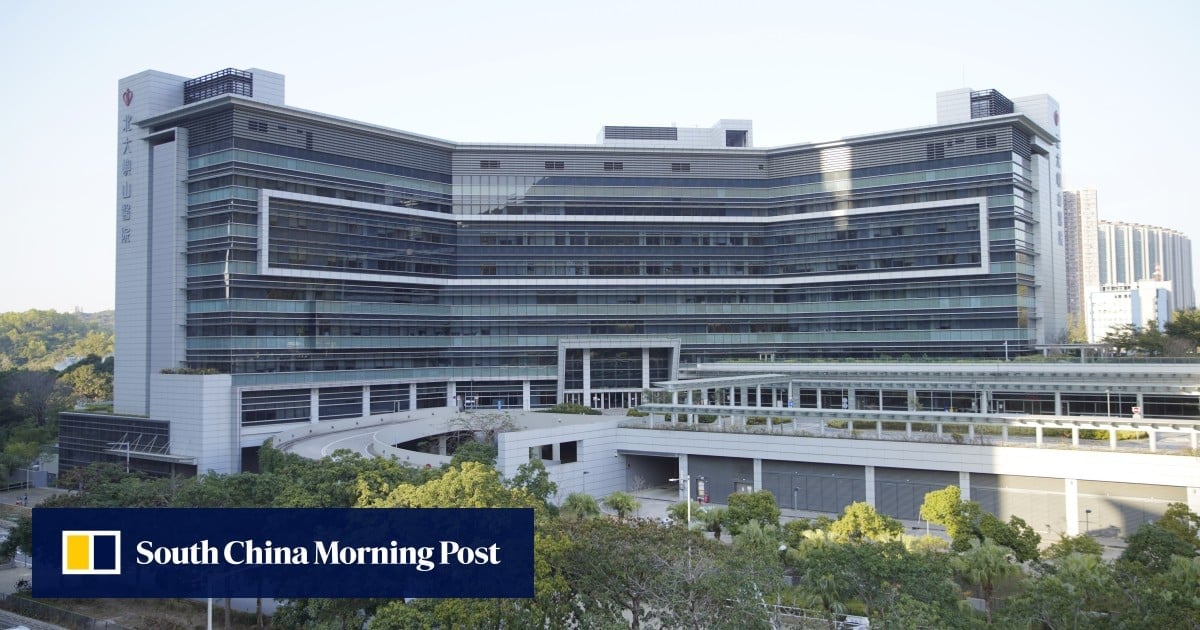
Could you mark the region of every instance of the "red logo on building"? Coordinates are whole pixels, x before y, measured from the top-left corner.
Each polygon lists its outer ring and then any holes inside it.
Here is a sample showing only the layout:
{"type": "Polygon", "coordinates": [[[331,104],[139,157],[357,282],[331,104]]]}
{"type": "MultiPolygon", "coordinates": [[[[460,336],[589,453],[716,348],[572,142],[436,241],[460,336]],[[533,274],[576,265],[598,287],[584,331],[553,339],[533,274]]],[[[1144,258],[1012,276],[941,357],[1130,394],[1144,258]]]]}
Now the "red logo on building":
{"type": "Polygon", "coordinates": [[[122,99],[125,105],[125,106],[129,106],[133,99],[133,94],[132,90],[127,88],[122,95],[122,99]]]}

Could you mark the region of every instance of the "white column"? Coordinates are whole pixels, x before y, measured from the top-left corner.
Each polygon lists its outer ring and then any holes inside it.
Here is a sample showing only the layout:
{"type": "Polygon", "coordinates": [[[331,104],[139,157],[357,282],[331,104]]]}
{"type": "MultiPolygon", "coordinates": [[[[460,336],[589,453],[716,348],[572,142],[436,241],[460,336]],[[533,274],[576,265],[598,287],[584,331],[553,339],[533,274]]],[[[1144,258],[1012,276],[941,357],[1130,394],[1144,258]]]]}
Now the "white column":
{"type": "Polygon", "coordinates": [[[583,364],[583,404],[587,407],[592,407],[593,403],[591,389],[591,382],[590,371],[591,365],[589,348],[581,348],[583,364]]]}
{"type": "Polygon", "coordinates": [[[1187,503],[1189,510],[1195,513],[1200,513],[1200,487],[1187,487],[1187,503]]]}
{"type": "Polygon", "coordinates": [[[529,380],[524,380],[522,384],[523,389],[522,400],[522,410],[531,410],[531,384],[529,380]]]}
{"type": "Polygon", "coordinates": [[[642,349],[642,389],[650,389],[650,350],[647,346],[642,349]]]}
{"type": "Polygon", "coordinates": [[[369,384],[363,386],[362,396],[361,415],[368,418],[371,414],[371,387],[369,384]]]}
{"type": "Polygon", "coordinates": [[[1040,425],[1035,427],[1035,444],[1040,447],[1043,443],[1043,429],[1040,425]]]}
{"type": "Polygon", "coordinates": [[[1147,430],[1148,438],[1149,448],[1152,453],[1157,450],[1157,430],[1152,428],[1147,430]]]}
{"type": "Polygon", "coordinates": [[[1079,441],[1080,437],[1078,425],[1071,428],[1071,434],[1072,446],[1077,447],[1079,446],[1079,441]]]}
{"type": "Polygon", "coordinates": [[[1078,498],[1077,480],[1073,479],[1064,479],[1064,488],[1066,519],[1066,534],[1072,536],[1079,535],[1080,532],[1078,515],[1079,511],[1078,498]]]}
{"type": "Polygon", "coordinates": [[[816,390],[816,409],[823,409],[823,398],[822,389],[818,387],[816,390]]]}
{"type": "Polygon", "coordinates": [[[1055,390],[1054,395],[1054,415],[1059,416],[1063,415],[1062,412],[1062,405],[1061,392],[1055,390]]]}
{"type": "Polygon", "coordinates": [[[409,383],[409,411],[417,410],[418,406],[417,401],[417,383],[409,383]]]}
{"type": "Polygon", "coordinates": [[[857,393],[855,388],[849,388],[847,392],[847,397],[848,409],[854,410],[858,408],[857,403],[857,393]]]}
{"type": "Polygon", "coordinates": [[[970,472],[960,471],[959,474],[959,479],[958,486],[960,490],[961,499],[964,501],[971,501],[970,482],[970,472]]]}
{"type": "Polygon", "coordinates": [[[907,411],[916,411],[916,403],[918,402],[916,398],[916,390],[913,388],[909,388],[906,393],[907,405],[907,411]]]}
{"type": "Polygon", "coordinates": [[[310,388],[310,422],[315,424],[315,423],[319,422],[319,388],[310,388]]]}
{"type": "Polygon", "coordinates": [[[875,475],[875,467],[871,465],[864,466],[865,478],[865,502],[871,506],[876,508],[875,475]]]}
{"type": "Polygon", "coordinates": [[[756,457],[753,461],[753,479],[752,479],[754,491],[758,491],[763,489],[762,478],[762,460],[756,457]]]}
{"type": "Polygon", "coordinates": [[[446,407],[456,407],[456,381],[448,381],[446,388],[446,407]]]}

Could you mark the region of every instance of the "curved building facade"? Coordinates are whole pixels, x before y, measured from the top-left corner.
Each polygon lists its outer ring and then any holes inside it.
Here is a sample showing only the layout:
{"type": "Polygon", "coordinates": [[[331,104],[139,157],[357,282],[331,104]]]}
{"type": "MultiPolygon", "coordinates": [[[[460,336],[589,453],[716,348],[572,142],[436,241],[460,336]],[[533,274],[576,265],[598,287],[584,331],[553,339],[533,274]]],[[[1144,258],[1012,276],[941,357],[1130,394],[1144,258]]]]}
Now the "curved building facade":
{"type": "Polygon", "coordinates": [[[681,364],[763,358],[914,356],[1000,357],[1064,338],[1066,294],[1057,104],[1045,95],[1009,101],[997,92],[960,90],[938,94],[938,125],[811,144],[755,149],[749,121],[725,120],[709,129],[606,126],[597,145],[470,144],[441,140],[286,106],[282,74],[228,69],[192,80],[149,70],[121,81],[118,89],[117,310],[116,413],[194,418],[197,436],[209,435],[218,415],[225,418],[221,442],[247,443],[280,425],[447,405],[543,407],[567,400],[597,406],[632,406],[651,382],[674,378],[681,364]]]}

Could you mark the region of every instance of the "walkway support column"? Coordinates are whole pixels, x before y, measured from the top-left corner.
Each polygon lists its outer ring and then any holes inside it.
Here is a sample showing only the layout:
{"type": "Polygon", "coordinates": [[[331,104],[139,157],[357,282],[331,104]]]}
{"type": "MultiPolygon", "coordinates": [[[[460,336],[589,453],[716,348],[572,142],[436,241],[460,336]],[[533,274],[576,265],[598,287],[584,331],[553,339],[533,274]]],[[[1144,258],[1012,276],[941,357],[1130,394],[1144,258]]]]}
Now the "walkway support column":
{"type": "Polygon", "coordinates": [[[960,490],[961,499],[964,501],[971,501],[970,482],[970,472],[960,471],[959,474],[959,481],[958,485],[960,490]]]}
{"type": "Polygon", "coordinates": [[[1080,535],[1078,518],[1079,507],[1078,504],[1078,491],[1076,479],[1064,479],[1064,486],[1065,505],[1066,519],[1066,531],[1067,535],[1073,536],[1080,535]]]}
{"type": "Polygon", "coordinates": [[[754,458],[753,461],[753,479],[752,479],[754,491],[759,491],[763,489],[762,476],[762,458],[754,458]]]}
{"type": "Polygon", "coordinates": [[[310,422],[314,424],[319,422],[319,388],[310,388],[310,422]]]}
{"type": "Polygon", "coordinates": [[[362,396],[361,413],[362,417],[369,417],[371,414],[371,387],[369,384],[363,386],[362,396]]]}

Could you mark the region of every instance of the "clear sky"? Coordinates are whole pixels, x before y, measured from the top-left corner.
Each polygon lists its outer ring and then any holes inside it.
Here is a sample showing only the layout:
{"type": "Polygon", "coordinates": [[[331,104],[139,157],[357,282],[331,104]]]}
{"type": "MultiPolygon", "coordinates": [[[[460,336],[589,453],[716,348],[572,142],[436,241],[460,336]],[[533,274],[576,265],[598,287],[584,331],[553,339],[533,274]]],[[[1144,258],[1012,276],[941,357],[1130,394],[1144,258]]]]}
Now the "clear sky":
{"type": "Polygon", "coordinates": [[[1200,257],[1200,207],[1191,191],[1200,141],[1200,1],[1103,2],[1010,1],[676,2],[608,0],[604,2],[309,1],[87,2],[5,0],[0,25],[0,67],[7,85],[0,98],[0,124],[5,142],[0,171],[6,200],[0,227],[0,311],[40,308],[99,310],[114,306],[115,92],[118,79],[147,69],[194,77],[227,67],[268,69],[286,75],[288,105],[437,137],[465,142],[592,143],[602,124],[709,125],[721,118],[753,119],[755,146],[767,147],[934,124],[936,92],[960,87],[995,88],[1011,97],[1049,92],[1061,104],[1065,187],[1098,189],[1101,219],[1133,221],[1181,230],[1194,240],[1200,257]]]}

